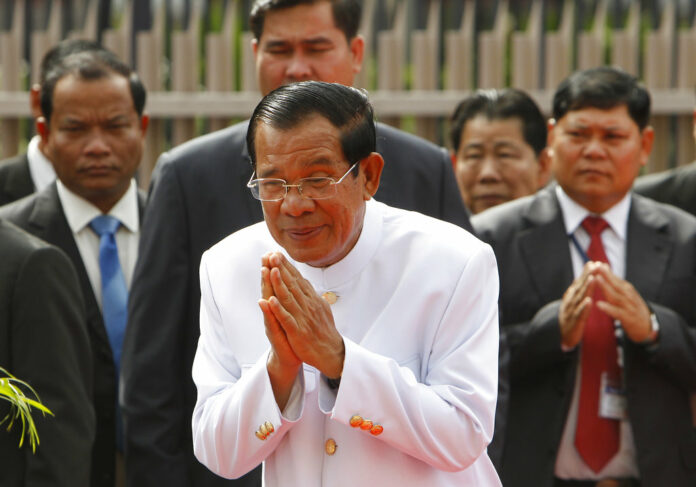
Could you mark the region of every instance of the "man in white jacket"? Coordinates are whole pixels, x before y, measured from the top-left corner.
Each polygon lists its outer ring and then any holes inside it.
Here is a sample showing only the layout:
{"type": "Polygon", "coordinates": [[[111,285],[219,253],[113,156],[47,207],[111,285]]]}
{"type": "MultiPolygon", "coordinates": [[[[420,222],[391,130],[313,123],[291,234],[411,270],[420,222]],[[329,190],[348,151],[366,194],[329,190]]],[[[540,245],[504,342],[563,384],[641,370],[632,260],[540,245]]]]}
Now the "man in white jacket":
{"type": "Polygon", "coordinates": [[[498,276],[492,249],[459,227],[416,213],[392,208],[371,199],[378,187],[384,160],[375,151],[373,112],[364,92],[340,85],[309,81],[282,87],[267,95],[253,112],[247,135],[247,146],[255,171],[247,186],[262,205],[265,221],[236,232],[205,253],[201,265],[201,335],[192,371],[199,395],[193,417],[194,452],[199,460],[221,477],[239,477],[263,462],[265,486],[375,485],[424,486],[501,485],[485,450],[492,436],[497,386],[498,326],[498,276]]]}

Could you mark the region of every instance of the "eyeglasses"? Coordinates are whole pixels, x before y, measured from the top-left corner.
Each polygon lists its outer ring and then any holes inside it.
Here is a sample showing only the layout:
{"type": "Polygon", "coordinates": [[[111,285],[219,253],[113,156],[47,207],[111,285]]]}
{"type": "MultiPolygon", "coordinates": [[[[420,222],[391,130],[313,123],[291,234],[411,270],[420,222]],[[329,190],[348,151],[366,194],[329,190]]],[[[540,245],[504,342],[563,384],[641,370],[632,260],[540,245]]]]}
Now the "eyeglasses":
{"type": "Polygon", "coordinates": [[[282,201],[286,196],[289,188],[296,187],[301,197],[314,200],[325,199],[333,197],[336,193],[336,185],[340,184],[347,176],[361,161],[359,160],[348,169],[346,173],[337,180],[330,177],[311,177],[298,180],[296,184],[288,184],[286,180],[281,179],[269,178],[253,179],[256,173],[253,173],[250,180],[247,185],[255,199],[262,201],[282,201]]]}

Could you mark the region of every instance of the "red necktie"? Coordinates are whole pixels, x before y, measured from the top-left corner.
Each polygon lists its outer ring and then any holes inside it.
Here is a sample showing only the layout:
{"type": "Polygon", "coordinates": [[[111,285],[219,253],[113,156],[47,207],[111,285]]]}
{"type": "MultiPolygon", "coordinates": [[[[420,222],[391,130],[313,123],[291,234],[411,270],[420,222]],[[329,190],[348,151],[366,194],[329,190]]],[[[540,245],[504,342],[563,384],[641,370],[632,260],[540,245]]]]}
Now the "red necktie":
{"type": "MultiPolygon", "coordinates": [[[[588,466],[595,472],[599,472],[617,452],[619,447],[619,421],[599,417],[599,400],[602,374],[607,373],[609,378],[619,381],[621,372],[617,360],[617,346],[612,318],[593,305],[585,327],[581,348],[581,380],[577,424],[575,438],[575,445],[580,455],[588,466]]],[[[609,226],[603,218],[588,216],[582,223],[583,228],[587,231],[591,238],[587,254],[590,260],[609,263],[600,237],[603,230],[609,226]]],[[[603,294],[597,285],[593,297],[593,302],[603,299],[603,294]]]]}

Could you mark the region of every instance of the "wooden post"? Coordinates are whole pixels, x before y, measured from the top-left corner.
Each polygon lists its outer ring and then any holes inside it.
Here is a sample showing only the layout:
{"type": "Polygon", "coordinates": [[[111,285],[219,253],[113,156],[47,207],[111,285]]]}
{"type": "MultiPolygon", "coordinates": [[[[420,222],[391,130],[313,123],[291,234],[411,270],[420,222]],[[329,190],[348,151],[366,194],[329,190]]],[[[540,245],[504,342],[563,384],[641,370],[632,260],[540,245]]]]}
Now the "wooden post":
{"type": "MultiPolygon", "coordinates": [[[[659,27],[655,30],[646,34],[644,61],[644,78],[646,86],[652,91],[672,89],[672,54],[674,46],[675,20],[675,10],[673,2],[665,2],[659,27]]],[[[657,115],[652,117],[651,123],[655,132],[655,138],[651,155],[647,168],[649,172],[661,171],[670,167],[670,155],[672,134],[670,129],[671,115],[657,115]]]]}
{"type": "MultiPolygon", "coordinates": [[[[677,79],[676,84],[678,89],[693,93],[696,86],[696,66],[693,61],[696,55],[696,26],[692,18],[692,25],[690,29],[681,31],[677,35],[677,79]]],[[[676,152],[676,159],[677,165],[683,165],[693,161],[696,156],[694,140],[694,122],[693,115],[677,115],[676,152]]],[[[694,421],[696,421],[696,395],[693,395],[694,405],[694,421]]]]}
{"type": "Polygon", "coordinates": [[[40,65],[41,61],[46,52],[58,43],[61,39],[61,30],[63,19],[62,0],[55,0],[49,3],[50,13],[47,29],[43,31],[35,31],[31,33],[31,51],[30,55],[31,69],[31,84],[39,83],[40,65]]]}
{"type": "MultiPolygon", "coordinates": [[[[235,88],[233,83],[235,68],[233,45],[233,36],[235,30],[238,6],[237,0],[228,3],[224,16],[223,24],[220,32],[206,34],[205,66],[206,74],[206,87],[208,92],[231,92],[235,88]]],[[[230,122],[226,119],[210,117],[210,131],[222,129],[230,122]]]]}
{"type": "MultiPolygon", "coordinates": [[[[23,67],[22,52],[24,33],[24,15],[25,9],[24,0],[16,0],[14,7],[12,22],[9,32],[0,32],[0,61],[2,89],[8,92],[18,92],[22,90],[23,67]]],[[[15,119],[3,119],[0,123],[0,145],[2,150],[1,157],[5,158],[17,154],[19,147],[19,121],[15,119]]]]}
{"type": "Polygon", "coordinates": [[[133,65],[131,53],[131,41],[133,33],[134,24],[133,19],[133,7],[132,0],[125,0],[125,6],[121,22],[118,28],[112,28],[104,30],[102,38],[102,43],[106,48],[110,50],[128,65],[133,65]]]}
{"type": "MultiPolygon", "coordinates": [[[[162,78],[162,73],[164,50],[165,13],[163,5],[153,13],[153,24],[150,31],[137,31],[135,42],[138,54],[137,59],[137,71],[149,94],[164,90],[164,84],[162,78]]],[[[165,146],[164,125],[163,120],[154,118],[150,120],[145,142],[145,146],[142,159],[138,171],[138,182],[140,187],[144,189],[149,186],[151,175],[156,163],[157,159],[165,146]]]]}
{"type": "MultiPolygon", "coordinates": [[[[96,41],[98,38],[98,0],[84,0],[86,4],[86,10],[87,10],[83,24],[81,29],[74,29],[69,32],[67,37],[71,39],[87,39],[96,41]]],[[[73,4],[72,8],[74,17],[75,10],[81,11],[81,9],[73,4]]]]}
{"type": "Polygon", "coordinates": [[[573,31],[575,19],[575,10],[574,3],[570,0],[564,0],[561,23],[557,32],[550,32],[546,34],[545,43],[545,87],[550,90],[554,90],[572,71],[572,63],[573,31]]]}
{"type": "Polygon", "coordinates": [[[578,35],[578,46],[577,69],[584,70],[604,65],[605,32],[607,15],[607,0],[599,0],[596,9],[592,28],[586,32],[580,32],[578,35]]]}
{"type": "Polygon", "coordinates": [[[478,81],[478,88],[493,88],[498,89],[505,87],[505,70],[504,70],[506,46],[506,37],[509,27],[508,14],[508,0],[501,0],[499,4],[494,26],[491,31],[483,32],[479,34],[478,81]]]}
{"type": "MultiPolygon", "coordinates": [[[[428,13],[427,28],[423,31],[416,31],[412,33],[411,45],[413,72],[413,90],[437,91],[439,87],[439,74],[440,70],[439,53],[440,14],[441,4],[440,0],[431,0],[428,13]]],[[[417,117],[415,133],[435,143],[438,141],[437,130],[437,119],[433,117],[417,117]]]]}
{"type": "Polygon", "coordinates": [[[366,89],[370,88],[369,83],[372,73],[372,68],[371,61],[374,57],[373,43],[374,35],[374,15],[376,4],[376,0],[363,0],[363,6],[362,15],[360,23],[360,34],[363,38],[365,43],[365,48],[363,61],[361,70],[356,76],[354,80],[354,86],[366,89]]]}
{"type": "Polygon", "coordinates": [[[640,24],[640,2],[630,2],[628,18],[624,29],[617,29],[612,32],[611,57],[611,64],[620,67],[631,74],[638,75],[638,71],[640,24]]]}
{"type": "Polygon", "coordinates": [[[536,1],[532,3],[527,30],[525,31],[516,31],[512,33],[511,48],[511,64],[512,86],[528,91],[531,90],[536,90],[540,88],[540,58],[543,23],[542,1],[536,1]]]}
{"type": "MultiPolygon", "coordinates": [[[[185,30],[172,33],[172,57],[171,61],[172,77],[172,90],[176,92],[194,92],[198,91],[199,58],[198,39],[200,15],[200,4],[192,3],[188,26],[185,30]]],[[[195,137],[195,118],[179,119],[173,121],[173,145],[178,145],[195,137]]]]}
{"type": "MultiPolygon", "coordinates": [[[[406,6],[402,1],[394,6],[395,10],[395,19],[391,30],[382,31],[378,33],[377,46],[377,65],[378,77],[377,84],[378,90],[390,91],[399,91],[404,89],[403,75],[405,58],[406,6]]],[[[380,121],[398,127],[401,120],[397,117],[382,117],[380,121]]]]}
{"type": "Polygon", "coordinates": [[[474,71],[474,36],[475,4],[474,0],[465,0],[464,10],[459,30],[453,30],[445,33],[445,62],[447,67],[445,81],[445,88],[449,90],[471,90],[474,85],[473,75],[474,71]]]}

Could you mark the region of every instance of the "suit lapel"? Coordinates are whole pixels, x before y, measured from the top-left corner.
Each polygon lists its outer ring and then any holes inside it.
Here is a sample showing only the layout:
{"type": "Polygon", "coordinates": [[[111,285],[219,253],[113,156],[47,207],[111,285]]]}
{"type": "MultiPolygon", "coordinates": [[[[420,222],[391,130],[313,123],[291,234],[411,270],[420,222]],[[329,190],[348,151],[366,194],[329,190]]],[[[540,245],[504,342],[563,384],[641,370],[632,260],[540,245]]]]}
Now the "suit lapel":
{"type": "Polygon", "coordinates": [[[88,323],[95,333],[111,349],[103,322],[103,317],[95,297],[94,292],[80,253],[64,213],[58,194],[56,184],[54,183],[37,195],[37,199],[29,219],[29,224],[35,231],[35,235],[61,248],[72,261],[78,276],[86,304],[88,323]]]}
{"type": "Polygon", "coordinates": [[[629,215],[627,233],[626,262],[626,280],[633,284],[646,301],[654,300],[657,296],[666,271],[669,258],[672,251],[673,241],[669,233],[669,220],[650,205],[646,204],[643,197],[633,194],[629,215]],[[650,261],[650,265],[644,264],[650,261]]]}
{"type": "Polygon", "coordinates": [[[526,229],[521,232],[519,241],[521,254],[538,294],[541,298],[541,302],[545,303],[557,300],[573,281],[573,273],[569,248],[562,216],[553,187],[540,191],[522,216],[527,222],[526,229]]]}

